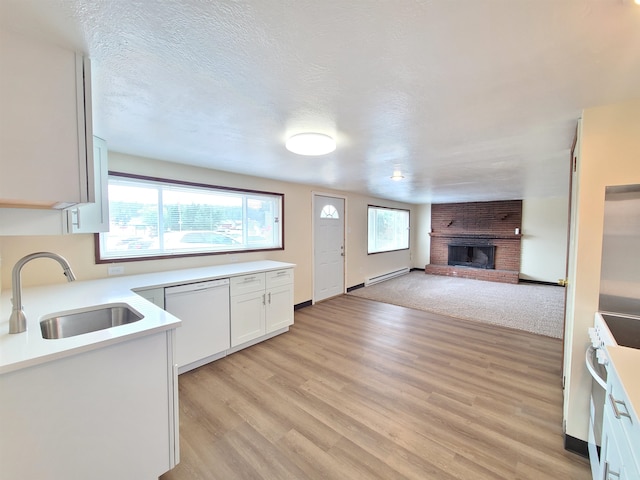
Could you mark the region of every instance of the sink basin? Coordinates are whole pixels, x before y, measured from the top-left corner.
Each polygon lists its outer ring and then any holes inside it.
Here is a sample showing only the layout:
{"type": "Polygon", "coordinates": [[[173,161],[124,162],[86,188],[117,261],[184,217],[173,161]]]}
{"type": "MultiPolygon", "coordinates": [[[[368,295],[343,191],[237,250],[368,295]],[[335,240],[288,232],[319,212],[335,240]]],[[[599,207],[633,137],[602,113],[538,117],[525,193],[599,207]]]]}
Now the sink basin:
{"type": "Polygon", "coordinates": [[[131,323],[141,320],[144,317],[124,304],[114,304],[112,305],[105,305],[88,310],[81,310],[70,312],[61,313],[41,320],[40,325],[43,339],[60,339],[79,335],[114,327],[131,323]]]}

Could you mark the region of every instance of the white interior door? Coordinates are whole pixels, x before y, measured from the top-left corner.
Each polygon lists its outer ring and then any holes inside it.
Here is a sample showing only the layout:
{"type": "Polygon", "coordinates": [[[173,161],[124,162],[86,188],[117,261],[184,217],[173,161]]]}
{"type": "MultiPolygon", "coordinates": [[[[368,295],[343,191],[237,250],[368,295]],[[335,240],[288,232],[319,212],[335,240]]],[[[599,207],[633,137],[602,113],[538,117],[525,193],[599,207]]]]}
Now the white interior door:
{"type": "Polygon", "coordinates": [[[314,232],[314,301],[318,301],[344,293],[344,267],[345,253],[344,244],[344,206],[345,202],[343,198],[332,197],[315,194],[314,199],[314,218],[313,222],[314,232]]]}

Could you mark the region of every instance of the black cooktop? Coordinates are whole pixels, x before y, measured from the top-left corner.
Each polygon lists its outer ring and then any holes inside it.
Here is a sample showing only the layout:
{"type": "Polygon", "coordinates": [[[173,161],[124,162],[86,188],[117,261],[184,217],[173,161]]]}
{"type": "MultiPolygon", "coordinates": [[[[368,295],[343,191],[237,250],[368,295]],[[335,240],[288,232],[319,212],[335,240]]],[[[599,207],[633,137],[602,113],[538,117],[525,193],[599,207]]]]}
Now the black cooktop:
{"type": "Polygon", "coordinates": [[[640,349],[640,318],[629,317],[606,314],[602,313],[602,316],[615,340],[618,345],[633,348],[640,349]]]}

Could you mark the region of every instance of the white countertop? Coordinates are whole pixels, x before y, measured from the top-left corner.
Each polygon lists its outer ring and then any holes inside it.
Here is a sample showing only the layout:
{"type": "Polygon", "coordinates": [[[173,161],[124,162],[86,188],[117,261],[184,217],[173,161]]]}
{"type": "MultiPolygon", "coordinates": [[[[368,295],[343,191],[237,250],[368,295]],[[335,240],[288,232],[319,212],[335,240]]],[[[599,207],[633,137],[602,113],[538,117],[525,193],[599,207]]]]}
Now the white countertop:
{"type": "Polygon", "coordinates": [[[618,346],[607,346],[606,348],[610,362],[612,363],[628,398],[631,402],[631,407],[635,414],[636,418],[640,418],[640,376],[638,372],[640,368],[640,349],[636,349],[618,346]]]}
{"type": "Polygon", "coordinates": [[[9,318],[11,311],[11,289],[2,292],[0,299],[0,373],[6,373],[78,353],[91,350],[137,337],[178,327],[180,320],[133,292],[136,289],[163,287],[293,267],[294,264],[272,261],[250,262],[161,272],[138,275],[111,277],[99,280],[79,281],[48,286],[25,288],[22,293],[23,309],[27,319],[27,331],[19,334],[9,334],[9,318]],[[142,320],[125,325],[62,339],[48,340],[42,338],[39,322],[42,318],[54,314],[115,303],[124,303],[144,316],[142,320]]]}

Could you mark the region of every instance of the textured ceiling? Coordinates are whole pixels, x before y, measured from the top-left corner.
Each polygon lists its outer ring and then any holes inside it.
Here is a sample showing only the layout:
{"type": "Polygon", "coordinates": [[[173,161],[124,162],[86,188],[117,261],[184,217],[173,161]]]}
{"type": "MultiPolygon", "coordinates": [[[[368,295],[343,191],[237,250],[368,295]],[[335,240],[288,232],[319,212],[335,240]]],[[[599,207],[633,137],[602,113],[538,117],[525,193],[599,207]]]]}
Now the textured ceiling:
{"type": "Polygon", "coordinates": [[[567,194],[570,148],[581,109],[640,97],[640,8],[628,0],[491,0],[487,1],[351,0],[215,0],[0,0],[0,24],[88,53],[93,61],[94,133],[106,139],[111,150],[230,171],[360,193],[413,203],[498,200],[563,195],[567,194]],[[336,152],[322,157],[301,157],[283,149],[287,136],[306,130],[334,135],[338,145],[336,152]],[[395,183],[389,177],[398,168],[406,177],[395,183]]]}

